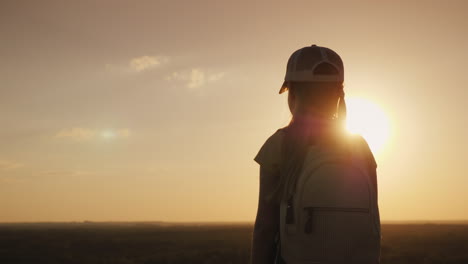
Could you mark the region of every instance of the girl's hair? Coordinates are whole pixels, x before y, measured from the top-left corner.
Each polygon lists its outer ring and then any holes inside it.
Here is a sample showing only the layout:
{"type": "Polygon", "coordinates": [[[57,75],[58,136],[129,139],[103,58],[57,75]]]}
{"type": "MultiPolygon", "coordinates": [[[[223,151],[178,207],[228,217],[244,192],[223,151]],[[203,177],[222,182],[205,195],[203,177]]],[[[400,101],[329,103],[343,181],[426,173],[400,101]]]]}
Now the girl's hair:
{"type": "Polygon", "coordinates": [[[288,126],[282,129],[286,131],[282,146],[282,157],[279,181],[276,189],[271,198],[278,202],[284,199],[289,199],[290,192],[294,189],[295,180],[301,169],[309,145],[324,141],[332,142],[334,137],[342,132],[346,118],[346,107],[344,100],[343,84],[336,82],[293,82],[288,85],[290,96],[295,96],[295,108],[290,107],[292,113],[292,117],[288,126]],[[313,114],[318,112],[321,114],[313,114]]]}
{"type": "Polygon", "coordinates": [[[340,82],[291,82],[288,84],[290,96],[294,96],[296,101],[295,109],[291,109],[292,118],[291,119],[291,123],[296,118],[295,114],[303,114],[306,110],[315,109],[315,112],[319,112],[322,114],[322,118],[333,119],[344,121],[346,117],[346,107],[344,103],[344,99],[343,84],[340,82]]]}

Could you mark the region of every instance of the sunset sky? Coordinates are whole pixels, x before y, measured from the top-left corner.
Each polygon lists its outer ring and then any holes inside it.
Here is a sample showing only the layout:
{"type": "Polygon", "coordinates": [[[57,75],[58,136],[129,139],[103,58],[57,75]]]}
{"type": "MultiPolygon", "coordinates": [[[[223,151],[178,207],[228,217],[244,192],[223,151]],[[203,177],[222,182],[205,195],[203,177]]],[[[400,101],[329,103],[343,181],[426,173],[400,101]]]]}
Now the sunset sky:
{"type": "Polygon", "coordinates": [[[9,0],[0,2],[0,222],[39,221],[254,221],[258,199],[258,164],[252,160],[262,144],[277,129],[286,125],[291,117],[286,103],[287,93],[278,95],[285,73],[287,59],[296,49],[313,44],[329,47],[342,56],[345,67],[345,90],[347,98],[367,101],[377,106],[388,120],[387,138],[380,148],[373,146],[378,164],[379,200],[382,220],[468,220],[468,117],[466,113],[468,98],[468,1],[330,1],[76,1],[33,1],[9,0]]]}

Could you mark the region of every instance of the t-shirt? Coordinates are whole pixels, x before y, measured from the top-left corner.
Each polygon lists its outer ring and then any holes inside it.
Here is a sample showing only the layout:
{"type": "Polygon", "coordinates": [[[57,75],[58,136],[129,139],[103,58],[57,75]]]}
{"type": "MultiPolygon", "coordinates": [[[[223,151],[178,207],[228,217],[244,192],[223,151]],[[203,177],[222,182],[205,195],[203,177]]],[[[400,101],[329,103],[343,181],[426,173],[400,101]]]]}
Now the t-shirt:
{"type": "Polygon", "coordinates": [[[257,154],[254,159],[257,163],[269,171],[273,173],[278,171],[280,164],[282,147],[282,143],[285,133],[283,129],[279,129],[268,138],[262,146],[257,154]]]}

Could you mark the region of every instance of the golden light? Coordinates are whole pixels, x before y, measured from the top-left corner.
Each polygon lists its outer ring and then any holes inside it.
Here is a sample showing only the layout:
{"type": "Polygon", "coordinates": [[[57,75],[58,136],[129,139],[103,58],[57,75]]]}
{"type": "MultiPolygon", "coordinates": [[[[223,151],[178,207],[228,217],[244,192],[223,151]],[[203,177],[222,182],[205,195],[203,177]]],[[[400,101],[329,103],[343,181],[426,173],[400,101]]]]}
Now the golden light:
{"type": "Polygon", "coordinates": [[[111,139],[116,137],[116,135],[114,131],[110,130],[105,130],[101,132],[101,134],[102,138],[107,139],[111,139]]]}
{"type": "Polygon", "coordinates": [[[368,100],[361,98],[346,98],[347,112],[347,130],[353,133],[362,135],[366,140],[374,153],[382,149],[388,139],[390,130],[389,120],[383,110],[379,106],[368,100]]]}

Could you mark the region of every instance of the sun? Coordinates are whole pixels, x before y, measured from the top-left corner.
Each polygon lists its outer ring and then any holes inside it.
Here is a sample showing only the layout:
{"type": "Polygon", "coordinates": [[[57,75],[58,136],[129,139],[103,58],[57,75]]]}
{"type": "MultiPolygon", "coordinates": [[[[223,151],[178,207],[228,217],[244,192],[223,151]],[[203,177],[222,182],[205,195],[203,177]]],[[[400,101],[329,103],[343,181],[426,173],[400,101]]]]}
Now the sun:
{"type": "Polygon", "coordinates": [[[379,106],[368,100],[361,98],[346,98],[347,112],[347,130],[352,133],[360,134],[365,138],[373,152],[377,152],[382,149],[388,140],[390,129],[389,121],[385,113],[379,106]]]}

